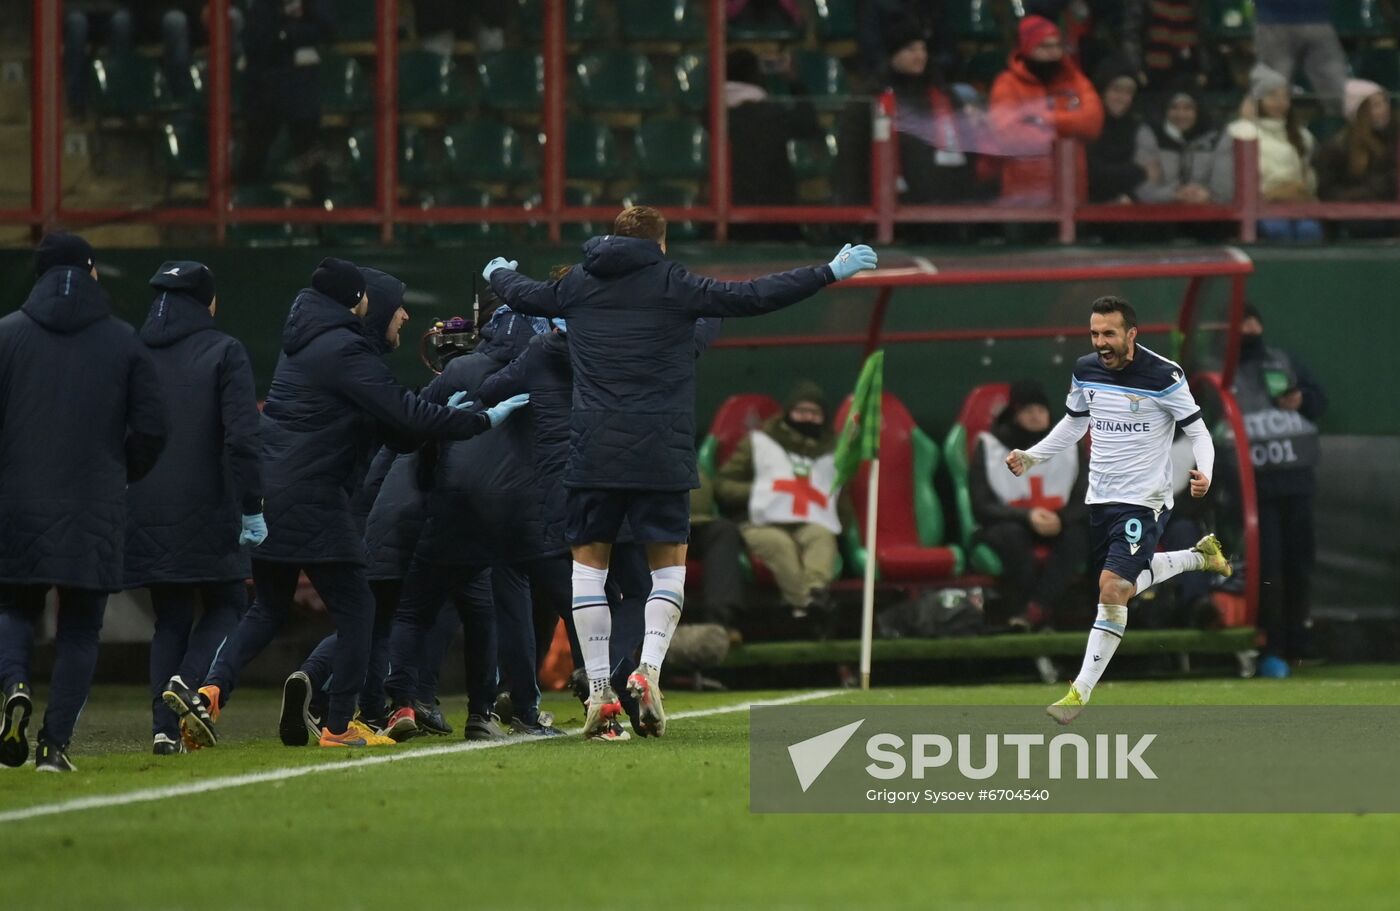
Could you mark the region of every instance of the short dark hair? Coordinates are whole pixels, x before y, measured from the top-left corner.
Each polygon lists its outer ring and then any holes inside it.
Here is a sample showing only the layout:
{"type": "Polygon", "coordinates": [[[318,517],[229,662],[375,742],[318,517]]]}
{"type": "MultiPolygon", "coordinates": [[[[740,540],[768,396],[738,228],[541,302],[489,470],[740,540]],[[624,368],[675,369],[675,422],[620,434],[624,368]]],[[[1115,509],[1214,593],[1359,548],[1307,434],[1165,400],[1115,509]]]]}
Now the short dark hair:
{"type": "Polygon", "coordinates": [[[1126,329],[1133,329],[1137,327],[1137,318],[1134,308],[1125,300],[1116,296],[1109,295],[1100,297],[1093,302],[1091,312],[1106,315],[1112,313],[1119,313],[1122,317],[1126,329]]]}
{"type": "Polygon", "coordinates": [[[659,243],[666,238],[666,218],[658,211],[648,206],[632,206],[625,209],[616,217],[613,228],[613,233],[618,236],[631,237],[652,240],[659,243]]]}

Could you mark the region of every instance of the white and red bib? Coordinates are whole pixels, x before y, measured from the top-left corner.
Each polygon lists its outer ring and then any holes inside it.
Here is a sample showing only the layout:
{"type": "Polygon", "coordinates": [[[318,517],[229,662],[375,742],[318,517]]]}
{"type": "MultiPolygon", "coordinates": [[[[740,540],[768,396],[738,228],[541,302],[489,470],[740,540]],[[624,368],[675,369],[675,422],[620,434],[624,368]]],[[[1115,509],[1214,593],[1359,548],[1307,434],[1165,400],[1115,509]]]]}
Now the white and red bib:
{"type": "Polygon", "coordinates": [[[1079,447],[1070,447],[1044,462],[1036,464],[1018,478],[1005,468],[1005,461],[1010,450],[990,432],[982,432],[980,437],[986,462],[986,472],[990,486],[1004,504],[1028,509],[1036,507],[1057,511],[1067,504],[1079,473],[1079,447]]]}
{"type": "Polygon", "coordinates": [[[749,500],[749,519],[756,524],[815,523],[839,535],[841,528],[837,510],[838,489],[834,487],[836,472],[834,454],[829,453],[813,459],[788,451],[764,432],[756,430],[751,433],[754,479],[749,500]]]}

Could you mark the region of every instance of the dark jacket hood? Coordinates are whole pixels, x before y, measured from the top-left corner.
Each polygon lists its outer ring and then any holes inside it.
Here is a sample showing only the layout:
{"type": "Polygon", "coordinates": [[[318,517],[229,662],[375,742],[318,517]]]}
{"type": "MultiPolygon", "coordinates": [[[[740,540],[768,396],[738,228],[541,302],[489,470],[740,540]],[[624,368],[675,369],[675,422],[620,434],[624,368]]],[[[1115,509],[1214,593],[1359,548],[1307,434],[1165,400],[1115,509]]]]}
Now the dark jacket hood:
{"type": "Polygon", "coordinates": [[[347,328],[362,334],[361,322],[350,309],[314,289],[307,288],[298,293],[290,310],[282,332],[282,348],[288,354],[293,354],[305,347],[318,336],[338,328],[347,328]]]}
{"type": "Polygon", "coordinates": [[[380,355],[388,355],[392,350],[385,336],[395,314],[403,305],[406,283],[393,276],[376,269],[361,268],[369,298],[369,306],[362,323],[363,330],[371,345],[380,355]]]}
{"type": "Polygon", "coordinates": [[[603,279],[619,277],[665,260],[664,256],[657,242],[640,238],[606,235],[589,239],[583,246],[584,253],[583,268],[590,274],[603,279]]]}
{"type": "Polygon", "coordinates": [[[157,296],[139,333],[143,342],[150,347],[167,347],[197,332],[216,329],[215,320],[206,307],[189,295],[173,291],[164,291],[157,296]]]}
{"type": "Polygon", "coordinates": [[[107,293],[89,273],[78,267],[64,266],[50,269],[39,278],[21,309],[27,315],[48,330],[64,334],[73,334],[111,315],[110,303],[107,293]]]}
{"type": "Polygon", "coordinates": [[[503,306],[496,310],[481,331],[481,341],[475,350],[503,364],[508,363],[526,350],[532,338],[539,334],[538,324],[549,325],[544,319],[527,317],[512,311],[507,307],[503,306]]]}

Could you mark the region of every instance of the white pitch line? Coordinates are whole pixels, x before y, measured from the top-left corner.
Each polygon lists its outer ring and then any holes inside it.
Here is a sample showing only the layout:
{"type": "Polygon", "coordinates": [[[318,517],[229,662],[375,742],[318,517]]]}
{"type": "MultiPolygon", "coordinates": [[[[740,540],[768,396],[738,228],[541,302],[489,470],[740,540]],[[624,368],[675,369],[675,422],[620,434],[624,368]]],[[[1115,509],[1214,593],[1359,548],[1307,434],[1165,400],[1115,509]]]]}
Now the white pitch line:
{"type": "MultiPolygon", "coordinates": [[[[379,752],[351,761],[336,761],[205,780],[186,784],[132,791],[127,793],[86,797],[0,812],[0,823],[16,822],[39,817],[169,799],[269,782],[280,781],[319,773],[348,771],[388,763],[495,748],[551,739],[543,737],[515,737],[503,740],[467,742],[391,752],[379,752]]],[[[771,700],[748,702],[674,713],[668,716],[668,721],[700,718],[745,711],[756,705],[771,706],[789,705],[826,698],[844,692],[840,690],[819,690],[771,700]]],[[[580,734],[582,729],[575,729],[570,735],[580,734]]]]}

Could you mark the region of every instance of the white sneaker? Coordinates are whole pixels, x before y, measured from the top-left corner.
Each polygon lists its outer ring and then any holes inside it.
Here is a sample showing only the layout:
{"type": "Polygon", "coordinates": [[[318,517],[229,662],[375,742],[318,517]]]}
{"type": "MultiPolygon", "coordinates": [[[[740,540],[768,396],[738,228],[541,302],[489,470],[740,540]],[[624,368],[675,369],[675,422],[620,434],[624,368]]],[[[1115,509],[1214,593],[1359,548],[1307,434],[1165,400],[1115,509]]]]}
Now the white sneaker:
{"type": "Polygon", "coordinates": [[[587,712],[583,732],[585,739],[609,742],[618,742],[630,740],[630,736],[622,727],[620,721],[624,711],[613,689],[609,686],[592,695],[587,704],[587,712]]]}
{"type": "Polygon", "coordinates": [[[639,709],[638,730],[645,736],[661,737],[665,733],[666,721],[662,693],[659,687],[659,670],[647,664],[642,664],[628,678],[627,687],[632,696],[637,700],[639,709]]]}

